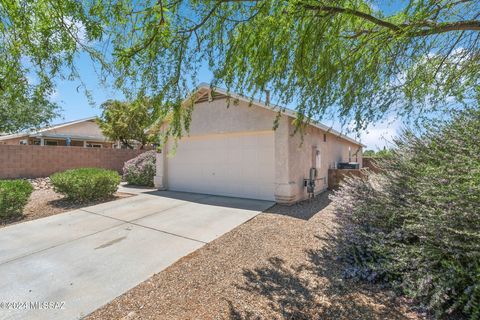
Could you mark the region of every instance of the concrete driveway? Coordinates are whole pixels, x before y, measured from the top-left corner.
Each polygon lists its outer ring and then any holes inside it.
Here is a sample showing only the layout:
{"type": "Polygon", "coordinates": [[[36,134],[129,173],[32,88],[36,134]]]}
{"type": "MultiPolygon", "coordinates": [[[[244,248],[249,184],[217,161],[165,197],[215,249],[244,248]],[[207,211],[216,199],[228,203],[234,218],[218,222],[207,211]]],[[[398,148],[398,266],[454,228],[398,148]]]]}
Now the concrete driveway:
{"type": "Polygon", "coordinates": [[[154,191],[119,200],[23,223],[0,229],[0,311],[0,319],[77,319],[86,315],[172,264],[179,259],[250,219],[273,204],[272,202],[197,194],[162,191],[154,191]]]}

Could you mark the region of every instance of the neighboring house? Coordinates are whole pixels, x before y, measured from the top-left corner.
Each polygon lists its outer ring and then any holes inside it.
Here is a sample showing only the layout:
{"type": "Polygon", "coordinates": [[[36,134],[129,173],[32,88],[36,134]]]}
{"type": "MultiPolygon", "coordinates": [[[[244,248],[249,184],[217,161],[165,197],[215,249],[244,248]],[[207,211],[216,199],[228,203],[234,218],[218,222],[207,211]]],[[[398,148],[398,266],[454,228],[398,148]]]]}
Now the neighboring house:
{"type": "Polygon", "coordinates": [[[317,123],[308,125],[302,138],[300,134],[293,134],[295,128],[291,121],[295,119],[295,112],[288,110],[282,111],[278,120],[279,126],[273,131],[273,125],[279,111],[279,107],[271,107],[260,101],[251,101],[247,98],[218,89],[212,93],[208,85],[202,84],[194,94],[195,103],[189,132],[176,145],[170,141],[157,156],[157,173],[155,179],[156,186],[161,189],[268,200],[290,204],[308,197],[304,179],[308,179],[311,167],[317,169],[315,193],[321,192],[327,188],[328,168],[335,168],[337,162],[362,162],[362,144],[324,125],[317,123]],[[227,99],[231,100],[228,108],[227,99]]]}
{"type": "Polygon", "coordinates": [[[101,130],[95,120],[95,116],[89,118],[72,121],[40,129],[35,131],[8,135],[0,136],[0,144],[15,145],[22,144],[24,145],[57,146],[95,147],[102,148],[114,148],[118,146],[118,144],[108,139],[103,135],[101,130]]]}

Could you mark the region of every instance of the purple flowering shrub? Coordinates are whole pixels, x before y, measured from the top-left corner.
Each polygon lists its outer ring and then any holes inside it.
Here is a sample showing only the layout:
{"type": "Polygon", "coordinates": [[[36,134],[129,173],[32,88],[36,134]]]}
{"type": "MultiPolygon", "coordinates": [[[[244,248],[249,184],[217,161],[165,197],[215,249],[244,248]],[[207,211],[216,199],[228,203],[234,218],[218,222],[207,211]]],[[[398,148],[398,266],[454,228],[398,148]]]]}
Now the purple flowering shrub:
{"type": "Polygon", "coordinates": [[[154,180],[156,164],[156,153],[153,149],[152,151],[147,151],[141,154],[136,157],[125,162],[123,169],[123,179],[129,183],[133,185],[154,186],[154,180]]]}
{"type": "Polygon", "coordinates": [[[371,172],[365,178],[354,177],[347,179],[332,196],[333,206],[340,225],[337,236],[338,256],[345,264],[344,276],[372,282],[380,282],[413,299],[424,309],[431,311],[436,317],[445,318],[460,314],[471,319],[480,319],[480,114],[480,110],[465,110],[450,121],[430,127],[420,136],[407,131],[396,141],[392,156],[378,161],[381,172],[371,172]]]}

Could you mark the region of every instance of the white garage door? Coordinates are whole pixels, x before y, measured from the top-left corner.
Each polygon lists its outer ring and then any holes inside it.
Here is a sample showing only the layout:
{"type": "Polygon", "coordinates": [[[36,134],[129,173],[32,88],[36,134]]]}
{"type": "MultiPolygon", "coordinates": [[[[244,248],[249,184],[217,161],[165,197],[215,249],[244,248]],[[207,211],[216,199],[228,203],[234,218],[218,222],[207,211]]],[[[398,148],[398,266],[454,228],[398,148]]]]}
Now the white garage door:
{"type": "Polygon", "coordinates": [[[274,150],[274,135],[272,131],[244,134],[223,134],[182,138],[177,147],[175,154],[167,159],[167,176],[168,190],[182,191],[266,200],[274,200],[274,185],[275,173],[274,150]]]}

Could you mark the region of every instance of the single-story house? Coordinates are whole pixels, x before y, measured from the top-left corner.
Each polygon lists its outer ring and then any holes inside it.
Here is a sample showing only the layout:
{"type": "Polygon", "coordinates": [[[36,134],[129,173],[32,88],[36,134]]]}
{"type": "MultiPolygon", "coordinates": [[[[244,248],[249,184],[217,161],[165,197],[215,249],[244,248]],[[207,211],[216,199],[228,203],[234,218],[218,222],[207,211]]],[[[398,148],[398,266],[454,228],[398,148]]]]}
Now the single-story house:
{"type": "Polygon", "coordinates": [[[252,101],[247,98],[218,89],[212,91],[209,85],[203,83],[194,94],[194,104],[189,132],[179,140],[177,145],[171,140],[157,156],[155,183],[159,189],[268,200],[289,204],[308,198],[305,180],[310,177],[311,168],[316,168],[315,186],[314,193],[318,194],[327,188],[328,168],[335,168],[338,162],[357,162],[361,165],[363,144],[320,123],[312,123],[307,126],[302,139],[300,134],[293,135],[295,127],[292,122],[296,117],[295,112],[284,109],[278,119],[278,128],[273,129],[274,122],[278,115],[279,108],[270,106],[262,101],[252,101]],[[229,104],[227,99],[235,102],[229,104]]]}
{"type": "Polygon", "coordinates": [[[56,146],[96,147],[99,148],[115,148],[120,145],[104,136],[99,126],[96,122],[96,117],[90,117],[88,118],[72,121],[52,126],[29,132],[0,136],[0,144],[15,145],[21,144],[23,145],[56,146]]]}

